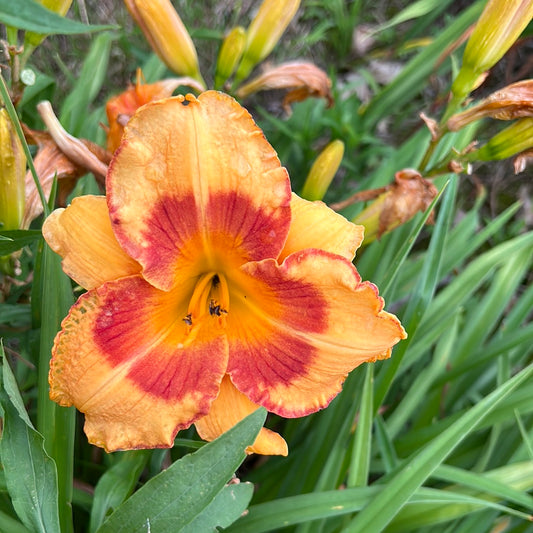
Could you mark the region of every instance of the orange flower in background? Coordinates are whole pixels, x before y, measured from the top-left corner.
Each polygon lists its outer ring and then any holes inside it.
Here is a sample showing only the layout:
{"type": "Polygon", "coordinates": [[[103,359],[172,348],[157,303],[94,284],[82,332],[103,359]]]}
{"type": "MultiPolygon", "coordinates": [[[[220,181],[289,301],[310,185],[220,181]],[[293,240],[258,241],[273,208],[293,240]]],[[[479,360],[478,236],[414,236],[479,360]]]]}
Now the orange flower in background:
{"type": "MultiPolygon", "coordinates": [[[[261,405],[282,417],[301,417],[325,407],[338,394],[348,373],[361,363],[386,358],[405,333],[397,318],[383,310],[384,303],[373,283],[363,282],[351,261],[362,240],[362,230],[319,202],[308,202],[291,193],[288,174],[248,113],[232,97],[209,90],[197,98],[178,96],[145,105],[130,119],[107,176],[107,197],[80,196],[65,210],[56,210],[46,221],[42,230],[50,246],[63,257],[63,269],[87,291],[71,309],[54,344],[50,375],[51,398],[64,406],[74,405],[86,415],[85,430],[91,442],[110,450],[172,446],[176,432],[194,423],[201,437],[211,441],[261,405]]],[[[264,428],[249,451],[266,454],[287,454],[287,445],[280,435],[264,428]]]]}
{"type": "Polygon", "coordinates": [[[187,77],[171,78],[163,80],[150,84],[146,84],[142,83],[142,74],[138,69],[136,84],[131,86],[125,91],[108,100],[106,107],[106,113],[109,125],[109,129],[107,133],[107,148],[110,152],[114,152],[119,145],[121,140],[125,125],[138,108],[147,103],[153,101],[171,96],[175,89],[181,85],[192,87],[200,92],[203,90],[202,85],[194,79],[187,77]]]}

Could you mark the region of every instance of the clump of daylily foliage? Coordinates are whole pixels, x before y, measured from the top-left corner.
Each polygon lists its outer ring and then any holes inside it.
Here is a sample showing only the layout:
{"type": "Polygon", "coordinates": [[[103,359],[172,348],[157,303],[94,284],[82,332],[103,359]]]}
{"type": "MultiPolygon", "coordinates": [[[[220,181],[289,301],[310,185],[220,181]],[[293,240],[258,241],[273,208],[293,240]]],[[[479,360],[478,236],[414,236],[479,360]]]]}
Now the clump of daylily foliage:
{"type": "MultiPolygon", "coordinates": [[[[410,531],[426,527],[486,531],[531,519],[533,478],[532,403],[526,392],[533,376],[530,278],[533,236],[525,227],[498,242],[497,238],[520,207],[512,207],[481,228],[482,187],[473,206],[461,204],[458,185],[482,163],[514,157],[514,172],[525,172],[533,151],[532,80],[514,80],[478,100],[475,92],[533,19],[533,3],[521,0],[474,2],[393,81],[351,114],[356,95],[346,90],[334,64],[320,66],[303,58],[265,63],[286,31],[309,6],[297,0],[258,0],[248,26],[228,27],[220,36],[218,56],[200,64],[195,44],[171,0],[123,2],[153,52],[145,65],[135,65],[134,84],[106,96],[96,115],[89,112],[83,85],[94,76],[89,64],[64,113],[59,102],[44,97],[45,78],[30,62],[48,34],[95,33],[95,65],[100,44],[120,28],[85,24],[66,17],[72,1],[21,1],[21,8],[0,1],[0,21],[4,26],[0,121],[0,332],[3,336],[0,411],[3,424],[0,450],[5,498],[0,505],[0,530],[19,532],[212,531],[273,531],[291,525],[326,531],[410,531]],[[446,93],[434,107],[420,109],[420,128],[403,146],[382,151],[383,166],[368,163],[370,177],[354,175],[351,144],[371,138],[375,126],[411,95],[423,74],[428,78],[447,58],[446,93]],[[280,153],[300,153],[309,114],[318,119],[320,140],[302,175],[289,174],[268,136],[285,135],[280,153]],[[252,116],[246,108],[251,94],[272,89],[281,114],[252,116]],[[459,51],[460,66],[453,75],[448,56],[459,51]],[[500,449],[507,431],[514,439],[506,454],[500,449]],[[496,121],[509,123],[495,132],[496,121]]],[[[364,14],[356,1],[327,12],[338,18],[324,29],[354,23],[364,14]]],[[[374,36],[399,22],[416,16],[408,8],[389,23],[365,32],[374,36]]]]}

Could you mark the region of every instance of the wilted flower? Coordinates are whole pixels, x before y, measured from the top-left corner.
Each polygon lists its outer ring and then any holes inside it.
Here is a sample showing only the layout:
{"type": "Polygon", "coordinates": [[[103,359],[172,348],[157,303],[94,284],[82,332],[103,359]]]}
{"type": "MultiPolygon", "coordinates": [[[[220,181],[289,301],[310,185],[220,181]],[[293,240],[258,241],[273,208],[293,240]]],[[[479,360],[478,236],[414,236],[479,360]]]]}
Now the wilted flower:
{"type": "MultiPolygon", "coordinates": [[[[42,232],[50,246],[63,257],[64,270],[88,290],[71,309],[55,341],[50,374],[51,398],[62,405],[74,405],[86,414],[85,430],[91,442],[109,449],[172,446],[177,431],[195,423],[201,437],[212,440],[261,405],[284,417],[300,417],[325,407],[337,395],[347,374],[361,363],[389,357],[393,345],[406,336],[397,318],[385,311],[375,286],[361,279],[351,261],[362,239],[362,230],[322,204],[309,202],[291,194],[288,174],[250,115],[228,96],[209,90],[197,98],[178,96],[145,105],[130,119],[107,176],[107,197],[79,196],[68,209],[55,211],[45,222],[42,232]]],[[[280,435],[263,428],[251,449],[259,454],[287,454],[286,444],[280,435]]]]}
{"type": "Polygon", "coordinates": [[[533,16],[533,2],[529,0],[489,0],[468,41],[464,52],[462,66],[452,86],[452,92],[456,100],[461,101],[468,95],[475,86],[477,78],[485,71],[491,68],[506,53],[529,23],[533,16]]]}
{"type": "Polygon", "coordinates": [[[142,83],[142,74],[138,69],[136,84],[131,86],[125,91],[108,100],[106,107],[106,113],[109,125],[107,137],[107,148],[112,154],[120,143],[124,128],[128,121],[138,108],[149,102],[171,96],[175,89],[181,85],[191,87],[200,92],[202,91],[202,87],[199,82],[190,77],[171,78],[148,84],[142,83]]]}
{"type": "Polygon", "coordinates": [[[0,230],[12,230],[20,227],[25,204],[24,177],[26,169],[26,159],[21,142],[5,108],[0,108],[0,230]]]}
{"type": "Polygon", "coordinates": [[[248,77],[254,67],[260,62],[268,56],[277,43],[296,13],[300,4],[300,0],[264,0],[256,15],[252,21],[247,31],[247,37],[246,44],[241,61],[236,74],[236,81],[239,82],[248,77]]]}
{"type": "Polygon", "coordinates": [[[325,147],[314,162],[307,177],[301,192],[302,197],[309,200],[322,200],[342,161],[344,153],[344,143],[339,140],[334,140],[325,147]]]}
{"type": "Polygon", "coordinates": [[[430,182],[422,177],[415,169],[405,169],[396,173],[394,183],[384,188],[383,192],[366,208],[354,218],[354,222],[365,226],[365,243],[368,243],[410,220],[417,212],[426,210],[438,193],[436,187],[430,182]]]}
{"type": "MultiPolygon", "coordinates": [[[[28,143],[38,145],[38,150],[33,160],[34,166],[46,199],[49,198],[54,179],[58,179],[58,205],[65,205],[68,196],[72,191],[78,179],[90,171],[87,167],[72,160],[62,151],[52,136],[48,133],[25,128],[25,135],[28,143]]],[[[28,171],[25,178],[25,188],[26,202],[21,227],[27,229],[33,220],[43,213],[43,208],[41,199],[38,193],[32,173],[28,171]]],[[[104,168],[109,161],[107,152],[103,149],[89,140],[75,140],[83,144],[86,151],[91,152],[94,157],[99,159],[104,168]]],[[[70,142],[67,137],[61,145],[65,146],[65,142],[70,142]]],[[[75,142],[75,149],[80,152],[79,146],[75,142]]]]}
{"type": "Polygon", "coordinates": [[[457,131],[470,123],[485,117],[489,117],[501,120],[511,120],[523,117],[533,116],[533,80],[528,79],[510,85],[492,94],[478,104],[462,112],[452,116],[447,123],[447,128],[452,131],[457,131]]]}
{"type": "Polygon", "coordinates": [[[169,69],[178,74],[194,78],[205,88],[205,84],[200,73],[196,50],[191,38],[180,17],[169,0],[152,0],[148,1],[138,0],[125,0],[126,7],[143,32],[151,47],[169,69]]]}
{"type": "Polygon", "coordinates": [[[309,97],[321,97],[327,100],[328,105],[332,105],[333,99],[331,92],[331,81],[325,72],[312,63],[300,61],[295,61],[282,64],[276,67],[266,68],[263,73],[239,88],[236,93],[239,98],[243,99],[253,93],[264,90],[279,89],[290,89],[283,101],[283,106],[286,112],[290,115],[290,105],[294,102],[302,101],[309,97]]]}

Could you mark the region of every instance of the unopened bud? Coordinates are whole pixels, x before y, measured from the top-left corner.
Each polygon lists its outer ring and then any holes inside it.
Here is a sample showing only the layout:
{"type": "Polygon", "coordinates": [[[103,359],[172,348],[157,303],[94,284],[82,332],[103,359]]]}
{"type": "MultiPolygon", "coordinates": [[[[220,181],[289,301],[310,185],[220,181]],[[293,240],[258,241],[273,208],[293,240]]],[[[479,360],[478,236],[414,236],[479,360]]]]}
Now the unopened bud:
{"type": "Polygon", "coordinates": [[[474,161],[478,160],[485,161],[506,159],[529,149],[533,147],[533,118],[524,118],[517,121],[494,136],[484,145],[480,148],[471,152],[466,155],[467,161],[474,161]]]}
{"type": "Polygon", "coordinates": [[[334,140],[325,147],[315,160],[305,181],[301,194],[302,197],[308,200],[322,200],[334,177],[341,163],[344,153],[344,143],[339,140],[334,140]]]}
{"type": "Polygon", "coordinates": [[[467,43],[463,57],[462,65],[459,73],[452,86],[452,92],[456,100],[462,101],[473,89],[479,76],[485,71],[491,68],[506,53],[529,23],[533,16],[533,2],[529,0],[489,0],[467,43]]]}
{"type": "Polygon", "coordinates": [[[154,51],[167,66],[172,71],[178,74],[192,77],[201,83],[204,88],[205,84],[200,73],[196,49],[188,32],[170,0],[125,0],[126,7],[143,32],[147,40],[154,51]]]}
{"type": "MultiPolygon", "coordinates": [[[[405,169],[395,174],[395,181],[366,208],[353,219],[354,223],[363,225],[365,229],[365,244],[369,243],[410,220],[417,212],[426,210],[438,193],[436,187],[430,182],[422,177],[415,169],[405,169]]],[[[431,216],[428,222],[432,222],[431,216]]]]}
{"type": "Polygon", "coordinates": [[[242,59],[237,71],[236,77],[236,81],[239,82],[245,79],[256,65],[268,56],[295,15],[300,5],[300,0],[263,0],[257,14],[251,23],[247,31],[247,37],[246,44],[242,59]]]}
{"type": "Polygon", "coordinates": [[[18,136],[6,110],[3,107],[0,111],[0,224],[0,230],[8,230],[19,229],[24,210],[25,198],[25,182],[26,160],[21,142],[18,136]]]}
{"type": "Polygon", "coordinates": [[[219,89],[223,87],[224,83],[228,80],[235,70],[242,56],[246,42],[246,32],[243,27],[237,26],[230,31],[225,38],[222,43],[218,57],[216,66],[215,81],[215,89],[219,89]]]}
{"type": "MultiPolygon", "coordinates": [[[[62,16],[66,15],[72,3],[72,0],[35,0],[44,7],[62,16]]],[[[47,34],[41,34],[29,31],[25,33],[25,44],[28,44],[34,47],[38,46],[45,38],[47,34]]]]}

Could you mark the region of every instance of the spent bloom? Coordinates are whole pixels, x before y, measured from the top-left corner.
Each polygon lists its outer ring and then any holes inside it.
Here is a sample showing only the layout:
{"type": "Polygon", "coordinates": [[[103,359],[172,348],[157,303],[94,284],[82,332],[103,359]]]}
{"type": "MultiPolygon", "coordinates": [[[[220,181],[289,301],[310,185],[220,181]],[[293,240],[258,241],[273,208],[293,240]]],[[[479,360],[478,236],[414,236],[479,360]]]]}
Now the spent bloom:
{"type": "MultiPolygon", "coordinates": [[[[85,430],[91,442],[109,450],[172,446],[176,432],[194,423],[201,437],[211,441],[260,406],[283,417],[301,417],[325,407],[338,394],[348,373],[361,363],[389,357],[393,345],[406,336],[397,318],[383,310],[384,303],[373,283],[363,282],[351,261],[362,239],[362,228],[352,224],[320,202],[308,202],[291,193],[288,174],[250,115],[230,96],[210,90],[198,96],[173,97],[144,105],[129,121],[107,174],[107,197],[85,196],[76,198],[68,208],[57,210],[46,220],[42,231],[51,247],[63,257],[63,269],[87,291],[70,310],[54,343],[50,374],[50,398],[65,406],[74,405],[86,415],[85,430]]],[[[266,454],[287,454],[287,445],[280,435],[264,428],[249,451],[266,454]]]]}
{"type": "Polygon", "coordinates": [[[237,97],[243,99],[256,92],[265,90],[278,89],[288,89],[282,105],[288,115],[291,113],[290,105],[295,102],[303,101],[309,97],[320,97],[325,99],[330,107],[333,103],[333,98],[331,92],[331,81],[326,73],[315,65],[304,61],[291,61],[277,66],[265,68],[262,73],[239,88],[236,92],[237,97]]]}
{"type": "Polygon", "coordinates": [[[464,111],[454,115],[447,121],[447,128],[452,131],[457,131],[474,121],[478,120],[482,118],[489,117],[500,120],[512,120],[517,118],[533,116],[533,79],[527,79],[515,83],[493,93],[476,105],[464,111]]]}

